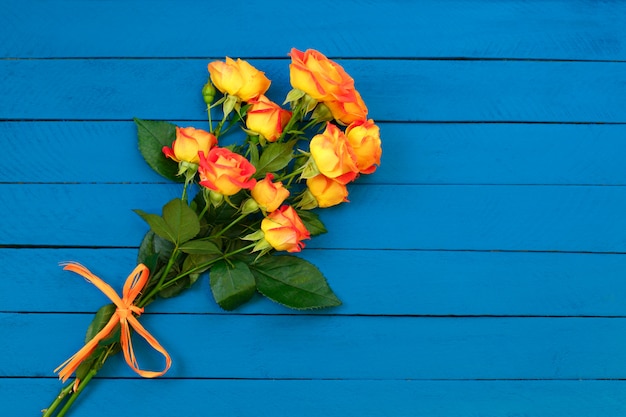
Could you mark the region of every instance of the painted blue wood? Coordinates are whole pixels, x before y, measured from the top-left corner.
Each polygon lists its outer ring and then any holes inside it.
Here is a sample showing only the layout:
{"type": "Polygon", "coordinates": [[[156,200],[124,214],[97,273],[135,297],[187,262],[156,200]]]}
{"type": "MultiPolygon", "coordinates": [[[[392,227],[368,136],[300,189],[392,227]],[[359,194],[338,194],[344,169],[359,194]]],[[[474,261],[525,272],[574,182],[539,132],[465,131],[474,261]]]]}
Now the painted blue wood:
{"type": "MultiPolygon", "coordinates": [[[[232,416],[289,417],[296,415],[304,417],[343,417],[347,415],[365,417],[412,416],[444,417],[455,416],[468,417],[475,416],[490,417],[513,416],[542,417],[546,415],[595,417],[620,416],[626,414],[623,398],[626,394],[626,383],[622,381],[569,381],[557,380],[525,381],[472,381],[324,380],[185,380],[164,378],[155,380],[106,379],[94,381],[94,390],[77,401],[75,411],[77,416],[106,417],[111,415],[111,396],[120,393],[140,393],[143,410],[150,403],[149,414],[155,417],[187,416],[198,417],[207,415],[232,416]],[[204,407],[198,407],[199,402],[204,403],[204,407]]],[[[24,398],[23,402],[6,402],[4,410],[9,416],[35,415],[38,404],[47,404],[57,393],[58,382],[45,379],[0,379],[0,389],[7,398],[24,398]]],[[[137,395],[117,395],[115,399],[115,410],[135,410],[137,395]]]]}
{"type": "MultiPolygon", "coordinates": [[[[339,61],[352,76],[368,107],[371,117],[378,121],[562,122],[626,123],[626,62],[485,61],[447,60],[359,60],[339,61]]],[[[74,60],[36,60],[0,60],[0,113],[1,119],[110,120],[131,120],[134,116],[145,119],[186,120],[206,120],[205,105],[199,92],[206,81],[208,59],[74,60]]],[[[282,101],[290,89],[287,59],[274,60],[252,59],[251,63],[263,70],[274,83],[267,95],[276,101],[282,101]]]]}
{"type": "MultiPolygon", "coordinates": [[[[108,416],[121,410],[132,415],[310,416],[620,416],[624,415],[626,258],[624,171],[626,8],[621,1],[523,1],[319,2],[313,5],[282,1],[250,2],[234,11],[230,3],[195,2],[58,2],[0,1],[0,139],[3,153],[0,174],[0,332],[0,378],[0,415],[32,415],[49,403],[60,387],[50,370],[79,347],[87,324],[104,299],[95,288],[56,266],[61,260],[79,259],[118,286],[134,263],[136,246],[146,226],[129,210],[157,211],[166,199],[179,193],[147,169],[136,151],[133,115],[205,126],[204,106],[197,92],[206,79],[206,62],[225,55],[248,57],[275,81],[269,95],[280,100],[288,88],[286,54],[292,46],[317,48],[340,61],[353,76],[384,136],[383,167],[351,188],[350,204],[323,212],[331,233],[313,240],[302,255],[320,266],[345,304],[333,310],[294,313],[260,298],[234,313],[224,313],[212,302],[205,279],[183,297],[150,305],[142,320],[170,350],[176,363],[166,379],[144,380],[133,375],[117,357],[78,403],[75,416],[108,416]],[[222,34],[233,24],[238,28],[230,37],[222,34]],[[258,24],[275,19],[284,24],[258,24]]],[[[151,365],[155,358],[142,349],[140,363],[151,365]]]]}
{"type": "MultiPolygon", "coordinates": [[[[358,250],[311,250],[302,251],[301,256],[319,266],[344,304],[330,311],[296,313],[260,297],[230,314],[329,314],[479,316],[626,316],[626,282],[623,272],[626,268],[626,255],[559,253],[499,252],[453,252],[358,250]]],[[[77,275],[61,270],[57,262],[69,260],[80,261],[119,290],[135,262],[137,249],[4,249],[0,250],[0,265],[4,266],[4,279],[0,280],[0,305],[3,312],[94,312],[107,300],[96,288],[86,283],[77,275]]],[[[149,307],[149,312],[172,313],[224,313],[212,299],[207,279],[203,278],[188,292],[176,298],[156,302],[149,307]]]]}
{"type": "MultiPolygon", "coordinates": [[[[358,181],[362,184],[429,184],[624,185],[626,181],[622,155],[626,154],[626,125],[574,124],[430,124],[380,123],[384,151],[382,163],[375,175],[363,176],[358,181]]],[[[21,145],[4,147],[3,168],[0,172],[0,182],[34,182],[129,183],[164,182],[163,178],[150,169],[136,150],[136,128],[133,122],[0,122],[0,137],[19,139],[21,145]]],[[[192,125],[199,128],[208,129],[208,122],[174,122],[182,126],[192,125]]],[[[240,135],[228,135],[223,143],[240,140],[240,135]]]]}
{"type": "Polygon", "coordinates": [[[0,50],[0,56],[37,58],[60,57],[196,57],[232,55],[250,57],[264,56],[283,57],[291,47],[316,48],[336,57],[459,57],[492,58],[589,59],[624,60],[626,56],[626,12],[620,1],[597,2],[564,0],[552,1],[450,1],[426,0],[411,2],[399,0],[375,2],[323,0],[315,3],[248,1],[245,7],[235,7],[229,2],[184,1],[175,3],[134,0],[119,2],[94,2],[64,1],[60,2],[7,0],[0,4],[0,24],[5,33],[0,50]]]}
{"type": "MultiPolygon", "coordinates": [[[[321,211],[320,216],[329,230],[327,234],[314,237],[306,246],[311,248],[350,249],[468,250],[507,250],[605,252],[626,252],[626,236],[622,231],[626,229],[626,191],[625,187],[549,186],[462,186],[364,185],[352,184],[349,188],[351,202],[321,211]]],[[[146,224],[131,210],[137,208],[159,214],[164,203],[180,196],[182,186],[173,184],[0,184],[0,244],[72,246],[137,246],[147,229],[146,224]],[[62,203],[49,205],[42,211],[38,201],[62,203]],[[29,221],[15,221],[21,217],[29,221]]]]}
{"type": "MultiPolygon", "coordinates": [[[[324,379],[608,379],[620,379],[626,370],[626,334],[623,330],[626,318],[510,318],[408,317],[311,315],[235,316],[228,315],[152,314],[141,315],[142,323],[175,358],[167,375],[171,378],[183,378],[324,379]]],[[[93,314],[32,314],[0,313],[0,324],[13,328],[12,337],[0,340],[0,347],[7,357],[21,359],[3,363],[2,376],[54,377],[52,370],[82,346],[82,340],[68,341],[68,337],[89,324],[93,314]],[[35,333],[45,342],[46,354],[41,356],[41,343],[13,344],[10,340],[29,340],[35,333]],[[57,358],[58,362],[50,363],[50,358],[57,358]]],[[[107,362],[99,375],[113,377],[137,377],[119,355],[107,362]]],[[[161,357],[153,353],[138,340],[135,346],[141,366],[158,370],[163,366],[161,357]]]]}

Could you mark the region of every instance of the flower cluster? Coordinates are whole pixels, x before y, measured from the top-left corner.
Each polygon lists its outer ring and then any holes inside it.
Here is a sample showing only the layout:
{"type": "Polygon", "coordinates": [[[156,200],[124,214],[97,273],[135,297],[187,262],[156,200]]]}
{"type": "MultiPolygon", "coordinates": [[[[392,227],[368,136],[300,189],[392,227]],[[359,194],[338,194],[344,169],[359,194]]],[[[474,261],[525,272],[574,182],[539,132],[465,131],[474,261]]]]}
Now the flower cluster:
{"type": "Polygon", "coordinates": [[[285,102],[290,104],[291,110],[285,109],[265,96],[271,84],[266,75],[244,60],[228,58],[208,64],[210,81],[203,89],[205,100],[211,108],[223,105],[223,119],[212,133],[190,127],[184,128],[176,127],[176,138],[171,146],[163,146],[163,154],[179,164],[178,174],[187,173],[187,182],[193,182],[196,172],[209,201],[217,206],[227,197],[242,193],[253,200],[246,202],[246,213],[254,213],[254,203],[266,215],[259,225],[263,233],[253,233],[246,236],[263,241],[256,246],[257,250],[272,248],[280,251],[299,252],[304,246],[303,240],[311,237],[295,209],[306,210],[329,207],[348,201],[347,185],[360,175],[373,173],[379,165],[382,151],[379,128],[367,115],[367,108],[355,86],[354,80],[340,65],[314,50],[300,51],[294,48],[291,52],[290,79],[292,87],[285,102]],[[238,121],[247,135],[244,145],[234,149],[219,147],[217,137],[238,121]],[[260,160],[254,158],[258,154],[268,156],[280,155],[282,163],[273,165],[270,173],[265,165],[262,170],[257,170],[260,160]],[[293,190],[301,181],[304,185],[298,194],[292,196],[293,190]],[[309,150],[298,149],[301,157],[291,154],[296,145],[309,150]],[[216,90],[224,95],[215,103],[216,90]],[[294,206],[282,206],[289,198],[294,206]],[[284,179],[290,180],[286,185],[284,179]]]}
{"type": "Polygon", "coordinates": [[[89,328],[86,345],[63,365],[59,374],[64,381],[75,373],[75,382],[67,386],[45,412],[43,417],[62,416],[109,356],[121,350],[132,369],[145,378],[163,375],[170,366],[170,355],[137,321],[145,306],[158,299],[176,296],[194,284],[203,274],[208,273],[212,296],[222,309],[231,310],[249,301],[256,292],[289,308],[304,309],[331,307],[341,304],[320,271],[308,261],[289,254],[302,251],[307,240],[327,230],[314,209],[334,206],[348,201],[348,185],[361,175],[373,173],[379,165],[382,151],[379,128],[368,116],[367,108],[352,79],[340,65],[314,50],[301,51],[294,49],[290,53],[289,77],[292,88],[281,105],[267,97],[271,82],[264,73],[245,60],[228,58],[208,64],[209,80],[201,90],[207,107],[208,129],[182,127],[166,122],[135,119],[138,130],[139,150],[150,167],[168,179],[183,183],[182,196],[165,203],[160,215],[134,210],[150,227],[139,248],[138,265],[128,279],[121,298],[104,281],[81,265],[69,262],[65,268],[87,278],[114,302],[100,308],[89,328]],[[167,359],[163,371],[140,370],[132,350],[131,327],[167,359]],[[222,138],[229,132],[240,134],[241,140],[226,146],[222,138]]]}

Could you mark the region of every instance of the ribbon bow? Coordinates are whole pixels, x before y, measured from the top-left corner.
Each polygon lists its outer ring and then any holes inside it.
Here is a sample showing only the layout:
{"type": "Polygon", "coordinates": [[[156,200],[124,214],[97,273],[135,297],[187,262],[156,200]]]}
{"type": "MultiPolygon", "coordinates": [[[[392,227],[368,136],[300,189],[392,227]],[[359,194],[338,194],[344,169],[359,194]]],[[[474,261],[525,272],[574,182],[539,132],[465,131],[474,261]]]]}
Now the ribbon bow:
{"type": "Polygon", "coordinates": [[[53,371],[59,373],[59,377],[64,383],[81,363],[93,353],[100,341],[108,337],[114,330],[119,322],[121,328],[120,341],[126,363],[139,375],[146,378],[152,378],[164,375],[171,366],[171,359],[168,353],[157,341],[139,322],[136,317],[143,313],[143,308],[137,307],[133,303],[148,281],[149,271],[145,265],[139,264],[128,277],[124,285],[121,299],[112,287],[80,264],[75,262],[63,263],[64,269],[74,272],[82,276],[103,292],[117,307],[107,324],[75,354],[53,371]],[[162,372],[140,370],[133,349],[129,325],[155,349],[165,357],[166,365],[162,372]]]}

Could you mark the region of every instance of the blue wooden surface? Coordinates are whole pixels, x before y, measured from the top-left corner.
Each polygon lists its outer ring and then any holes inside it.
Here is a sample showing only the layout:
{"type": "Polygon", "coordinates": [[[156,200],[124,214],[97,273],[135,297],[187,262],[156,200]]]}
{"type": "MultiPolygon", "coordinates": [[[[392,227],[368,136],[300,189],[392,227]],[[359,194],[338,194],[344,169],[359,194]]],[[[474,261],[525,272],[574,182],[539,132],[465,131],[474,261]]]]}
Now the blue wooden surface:
{"type": "MultiPolygon", "coordinates": [[[[143,163],[136,147],[134,116],[206,128],[204,105],[197,93],[206,80],[206,63],[226,55],[247,58],[274,81],[269,94],[279,100],[288,89],[287,52],[292,48],[316,48],[337,60],[353,75],[373,118],[380,122],[384,151],[381,169],[351,187],[350,203],[321,213],[331,232],[312,241],[301,255],[319,266],[345,304],[336,309],[302,313],[288,310],[259,297],[230,314],[214,305],[205,279],[182,297],[152,304],[141,319],[170,352],[175,362],[167,376],[152,381],[136,377],[118,357],[110,361],[76,404],[73,415],[95,417],[116,415],[187,416],[626,416],[626,82],[626,3],[618,1],[387,1],[383,2],[323,1],[308,4],[279,0],[234,4],[197,1],[7,1],[0,2],[0,135],[3,155],[0,181],[0,416],[31,416],[49,403],[61,387],[51,370],[79,347],[92,314],[105,300],[94,288],[57,267],[60,260],[80,260],[117,288],[132,268],[145,225],[130,209],[156,210],[179,189],[161,179],[143,163]]],[[[157,359],[140,347],[142,365],[157,359]]]]}

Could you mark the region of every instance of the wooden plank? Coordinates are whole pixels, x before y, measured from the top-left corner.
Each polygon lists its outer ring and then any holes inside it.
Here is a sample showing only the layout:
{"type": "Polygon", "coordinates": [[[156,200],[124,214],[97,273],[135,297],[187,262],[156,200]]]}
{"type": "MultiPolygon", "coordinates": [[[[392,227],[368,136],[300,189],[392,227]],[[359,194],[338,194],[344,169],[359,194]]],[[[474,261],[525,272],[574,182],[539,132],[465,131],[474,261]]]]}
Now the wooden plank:
{"type": "Polygon", "coordinates": [[[88,3],[69,1],[51,3],[44,1],[27,2],[5,1],[0,6],[0,27],[3,31],[0,55],[7,57],[198,57],[231,55],[283,57],[292,47],[321,49],[331,56],[520,58],[561,59],[626,59],[626,12],[619,2],[593,2],[565,0],[546,2],[437,1],[433,0],[415,2],[395,1],[373,2],[344,1],[338,5],[330,1],[317,2],[315,7],[302,3],[281,1],[248,3],[234,11],[229,3],[179,1],[174,10],[169,3],[135,0],[116,3],[88,3]],[[239,28],[248,28],[245,35],[231,36],[239,28]]]}
{"type": "MultiPolygon", "coordinates": [[[[374,118],[381,123],[386,144],[382,169],[351,187],[350,204],[322,212],[331,233],[313,240],[301,255],[319,265],[345,303],[341,308],[316,312],[291,312],[259,298],[235,313],[223,313],[210,298],[206,278],[184,297],[153,305],[140,319],[172,353],[174,366],[166,379],[140,380],[117,356],[78,404],[77,415],[146,414],[157,415],[500,416],[625,416],[626,338],[625,325],[626,193],[621,160],[626,144],[626,8],[618,2],[567,1],[463,2],[323,2],[313,7],[295,2],[254,2],[233,12],[231,4],[183,1],[174,8],[166,2],[24,2],[0,1],[0,137],[6,138],[0,187],[0,263],[5,267],[0,290],[0,390],[4,415],[30,415],[47,404],[59,390],[51,369],[79,348],[94,310],[105,301],[96,289],[56,266],[59,260],[77,259],[119,285],[135,262],[136,247],[146,227],[130,210],[137,207],[153,212],[180,191],[146,169],[137,153],[131,116],[204,124],[204,106],[197,92],[206,79],[206,62],[227,55],[248,57],[275,81],[269,95],[280,100],[288,90],[286,54],[291,47],[315,47],[336,58],[353,74],[374,118]],[[263,26],[258,36],[240,28],[263,26]]],[[[159,367],[160,359],[137,342],[141,365],[159,367]]]]}
{"type": "MultiPolygon", "coordinates": [[[[180,380],[176,379],[126,380],[99,379],[91,382],[86,395],[78,400],[73,407],[76,416],[107,417],[116,410],[131,410],[137,407],[137,397],[126,393],[141,393],[141,406],[145,413],[155,417],[170,417],[174,415],[197,416],[205,415],[228,416],[291,417],[295,415],[303,417],[342,417],[348,415],[364,417],[413,416],[446,417],[495,417],[521,415],[528,417],[569,417],[578,415],[588,417],[620,416],[626,414],[623,398],[626,393],[626,383],[622,381],[387,381],[299,380],[295,381],[273,380],[180,380]],[[116,399],[112,406],[111,397],[116,399]]],[[[0,389],[6,397],[17,399],[4,404],[6,414],[15,416],[32,415],[40,408],[47,406],[57,394],[60,383],[47,379],[0,379],[0,389]]]]}
{"type": "MultiPolygon", "coordinates": [[[[172,355],[173,363],[167,375],[172,378],[357,379],[620,379],[626,372],[626,318],[439,318],[296,315],[248,316],[176,314],[143,314],[141,322],[172,355]]],[[[3,377],[53,377],[52,370],[82,346],[85,331],[93,316],[89,314],[28,314],[0,313],[0,329],[12,337],[0,339],[0,350],[6,358],[20,358],[5,362],[0,370],[3,377]],[[32,341],[35,334],[40,343],[15,343],[15,341],[32,341]]],[[[161,357],[138,340],[135,347],[140,365],[149,369],[160,369],[163,365],[161,357]]],[[[126,365],[122,355],[110,359],[101,371],[100,376],[137,377],[126,365]]]]}
{"type": "MultiPolygon", "coordinates": [[[[370,184],[552,184],[575,185],[626,185],[626,173],[621,155],[626,154],[626,125],[508,124],[426,124],[380,123],[384,152],[382,164],[374,175],[360,177],[359,182],[370,184]]],[[[164,182],[162,178],[148,168],[136,148],[136,129],[133,122],[8,122],[0,123],[0,137],[19,139],[21,145],[4,147],[3,168],[0,172],[0,182],[164,182]]],[[[182,126],[209,127],[207,122],[177,122],[182,126]]],[[[223,143],[240,140],[239,135],[230,135],[223,143]]]]}
{"type": "MultiPolygon", "coordinates": [[[[316,264],[326,275],[333,289],[343,300],[343,305],[334,309],[298,313],[259,297],[230,314],[294,314],[464,316],[626,316],[626,283],[623,272],[626,268],[626,255],[507,252],[464,252],[321,250],[304,250],[300,256],[316,264]]],[[[74,274],[62,271],[58,265],[59,261],[76,260],[87,266],[119,291],[136,261],[136,249],[70,249],[0,249],[0,264],[4,266],[4,277],[0,282],[0,309],[5,312],[94,312],[108,301],[97,289],[74,274]]],[[[151,304],[146,310],[152,313],[224,313],[212,299],[207,278],[203,277],[193,288],[181,296],[151,304]]]]}
{"type": "MultiPolygon", "coordinates": [[[[519,186],[449,186],[363,185],[353,184],[350,188],[350,203],[324,210],[319,213],[330,231],[311,240],[306,247],[334,249],[484,250],[578,251],[583,252],[626,252],[626,238],[623,232],[626,228],[626,189],[622,187],[546,186],[535,187],[519,186]]],[[[145,223],[130,209],[139,208],[147,212],[160,213],[162,205],[170,199],[180,196],[180,186],[167,184],[1,184],[0,189],[0,245],[111,246],[136,247],[146,229],[145,223]],[[41,202],[46,202],[44,211],[41,202]]]]}
{"type": "MultiPolygon", "coordinates": [[[[354,78],[373,118],[378,121],[587,122],[600,123],[626,123],[626,62],[616,62],[445,61],[387,60],[349,60],[341,62],[354,78]]],[[[0,114],[4,120],[81,120],[86,119],[109,120],[130,120],[135,116],[146,119],[187,120],[205,120],[205,105],[199,93],[207,78],[207,59],[81,60],[0,60],[0,114]]],[[[288,60],[255,60],[250,62],[265,71],[274,83],[267,95],[281,102],[290,88],[288,80],[288,60]]]]}

